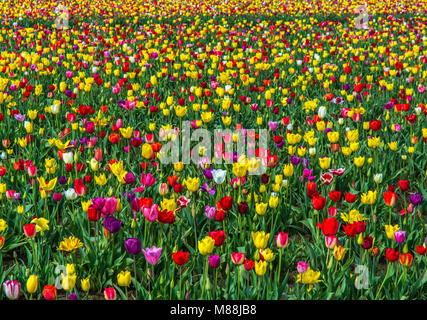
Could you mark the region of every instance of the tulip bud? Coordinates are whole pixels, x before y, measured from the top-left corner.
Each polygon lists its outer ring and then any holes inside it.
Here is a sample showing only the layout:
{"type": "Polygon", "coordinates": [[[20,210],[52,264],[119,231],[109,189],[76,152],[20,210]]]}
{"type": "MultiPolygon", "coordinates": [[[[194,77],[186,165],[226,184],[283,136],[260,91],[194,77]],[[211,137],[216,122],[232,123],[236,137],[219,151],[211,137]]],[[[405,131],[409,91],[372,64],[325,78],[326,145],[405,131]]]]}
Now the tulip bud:
{"type": "Polygon", "coordinates": [[[32,294],[36,292],[38,287],[38,277],[35,275],[31,275],[28,279],[26,284],[27,288],[27,292],[31,294],[32,294]]]}
{"type": "Polygon", "coordinates": [[[363,238],[362,233],[359,233],[359,235],[357,241],[358,244],[361,245],[363,244],[363,238]]]}

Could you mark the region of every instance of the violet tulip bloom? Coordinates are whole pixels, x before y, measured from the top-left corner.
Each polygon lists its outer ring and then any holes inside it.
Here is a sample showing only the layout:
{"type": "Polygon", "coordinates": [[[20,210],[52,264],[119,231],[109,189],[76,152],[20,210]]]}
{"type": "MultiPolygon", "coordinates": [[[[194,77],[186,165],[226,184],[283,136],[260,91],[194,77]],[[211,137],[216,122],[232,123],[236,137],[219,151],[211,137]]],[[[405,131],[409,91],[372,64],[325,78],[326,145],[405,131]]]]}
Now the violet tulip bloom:
{"type": "Polygon", "coordinates": [[[209,257],[209,266],[214,269],[218,268],[220,264],[220,257],[218,255],[214,254],[210,256],[209,257]]]}
{"type": "Polygon", "coordinates": [[[103,223],[104,227],[111,233],[116,233],[120,230],[122,223],[121,221],[112,216],[108,216],[104,219],[103,223]]]}
{"type": "Polygon", "coordinates": [[[125,248],[128,253],[132,255],[136,255],[140,253],[142,247],[141,242],[139,239],[135,238],[127,238],[125,242],[125,248]]]}
{"type": "Polygon", "coordinates": [[[414,193],[410,195],[410,200],[413,205],[416,206],[422,203],[423,201],[423,195],[421,194],[414,193]]]}
{"type": "Polygon", "coordinates": [[[401,243],[403,243],[405,239],[406,233],[406,232],[401,230],[397,230],[394,234],[396,242],[401,243]]]}

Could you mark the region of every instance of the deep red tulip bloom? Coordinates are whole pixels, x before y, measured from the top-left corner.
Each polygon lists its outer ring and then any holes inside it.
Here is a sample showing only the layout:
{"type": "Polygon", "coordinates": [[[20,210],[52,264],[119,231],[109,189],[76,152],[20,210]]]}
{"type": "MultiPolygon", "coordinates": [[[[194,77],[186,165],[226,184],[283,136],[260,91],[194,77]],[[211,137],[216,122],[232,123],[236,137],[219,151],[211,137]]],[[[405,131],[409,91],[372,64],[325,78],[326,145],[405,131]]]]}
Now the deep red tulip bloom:
{"type": "Polygon", "coordinates": [[[90,205],[87,212],[88,218],[89,221],[93,221],[95,222],[99,220],[100,216],[100,212],[97,211],[93,206],[94,205],[90,205]]]}
{"type": "Polygon", "coordinates": [[[357,199],[357,194],[346,193],[345,196],[345,201],[349,203],[354,203],[357,199]]]}
{"type": "Polygon", "coordinates": [[[427,250],[427,247],[423,246],[421,246],[417,245],[417,252],[419,255],[423,255],[426,254],[427,250]]]}
{"type": "Polygon", "coordinates": [[[226,196],[222,198],[220,202],[221,208],[226,211],[230,210],[232,208],[233,198],[230,196],[226,196]]]}
{"type": "Polygon", "coordinates": [[[169,211],[166,209],[162,211],[159,211],[158,216],[158,221],[165,224],[171,224],[175,222],[175,217],[176,217],[173,211],[169,211]]]}
{"type": "Polygon", "coordinates": [[[339,224],[335,217],[331,217],[333,218],[327,218],[323,220],[322,224],[318,223],[317,226],[317,227],[321,229],[323,234],[326,236],[335,236],[338,230],[339,226],[339,224]]]}
{"type": "Polygon", "coordinates": [[[246,259],[244,263],[244,267],[246,271],[249,271],[253,269],[255,265],[255,262],[251,260],[246,259]]]}
{"type": "Polygon", "coordinates": [[[315,210],[319,211],[323,209],[325,205],[325,198],[321,196],[317,196],[312,198],[312,205],[315,210]]]}
{"type": "Polygon", "coordinates": [[[245,214],[248,210],[249,209],[248,205],[246,201],[243,201],[238,204],[238,210],[240,214],[245,214]]]}
{"type": "Polygon", "coordinates": [[[175,263],[175,264],[179,265],[183,265],[187,263],[189,255],[189,252],[178,251],[175,253],[172,252],[172,256],[175,263]]]}
{"type": "Polygon", "coordinates": [[[207,234],[215,240],[215,246],[220,246],[224,243],[225,239],[225,234],[223,230],[216,230],[207,234]]]}
{"type": "Polygon", "coordinates": [[[339,202],[341,198],[341,192],[339,191],[330,191],[329,194],[330,199],[335,202],[339,202]]]}
{"type": "Polygon", "coordinates": [[[408,180],[399,180],[398,183],[399,187],[401,191],[406,191],[410,188],[410,184],[408,180]]]}
{"type": "Polygon", "coordinates": [[[398,260],[399,256],[399,252],[397,252],[392,248],[390,249],[386,249],[386,259],[391,262],[394,262],[398,260]]]}

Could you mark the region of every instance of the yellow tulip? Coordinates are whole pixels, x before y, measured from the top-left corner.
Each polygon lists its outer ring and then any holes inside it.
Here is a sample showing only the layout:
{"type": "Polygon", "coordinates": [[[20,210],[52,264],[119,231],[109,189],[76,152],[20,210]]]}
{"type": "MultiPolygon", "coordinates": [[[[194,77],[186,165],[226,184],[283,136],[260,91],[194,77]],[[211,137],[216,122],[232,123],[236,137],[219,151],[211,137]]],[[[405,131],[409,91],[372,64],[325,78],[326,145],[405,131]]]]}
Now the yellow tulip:
{"type": "Polygon", "coordinates": [[[81,286],[82,290],[87,292],[88,291],[90,290],[90,282],[89,278],[83,278],[85,279],[81,279],[81,286]]]}
{"type": "Polygon", "coordinates": [[[198,242],[198,248],[201,255],[205,256],[211,253],[212,252],[214,247],[215,241],[212,237],[208,236],[206,236],[203,240],[199,241],[198,242]]]}
{"type": "Polygon", "coordinates": [[[285,164],[283,171],[284,176],[289,177],[293,175],[294,171],[294,167],[292,163],[288,163],[290,164],[285,164]]]}
{"type": "Polygon", "coordinates": [[[267,262],[265,261],[260,260],[260,261],[255,262],[255,273],[260,276],[262,276],[266,273],[267,267],[267,262]]]}
{"type": "Polygon", "coordinates": [[[144,143],[144,145],[142,147],[142,156],[146,159],[150,159],[154,151],[153,150],[150,144],[146,143],[144,143]]]}
{"type": "Polygon", "coordinates": [[[385,229],[387,237],[390,239],[394,240],[395,238],[394,233],[399,230],[400,230],[400,228],[397,224],[393,226],[391,225],[385,225],[385,229]]]}
{"type": "Polygon", "coordinates": [[[319,163],[320,167],[324,170],[329,169],[331,161],[331,158],[327,157],[321,157],[323,158],[319,158],[319,163]]]}
{"type": "Polygon", "coordinates": [[[251,232],[251,234],[254,244],[255,245],[257,249],[265,249],[267,245],[267,244],[270,234],[265,234],[265,232],[263,231],[258,231],[256,232],[251,232]]]}
{"type": "Polygon", "coordinates": [[[104,186],[107,182],[107,179],[104,173],[103,173],[98,176],[95,175],[95,183],[100,186],[104,186]]]}
{"type": "Polygon", "coordinates": [[[121,128],[119,129],[121,134],[122,134],[123,138],[128,139],[130,139],[132,135],[133,131],[133,127],[128,127],[126,128],[121,128]]]}
{"type": "Polygon", "coordinates": [[[28,279],[26,283],[27,291],[30,294],[32,294],[36,292],[38,287],[38,277],[35,275],[31,275],[28,279]]]}
{"type": "Polygon", "coordinates": [[[259,215],[264,215],[266,213],[267,205],[266,203],[260,203],[256,204],[256,213],[259,215]]]}
{"type": "Polygon", "coordinates": [[[361,157],[354,158],[354,163],[357,167],[361,167],[363,166],[365,161],[365,157],[359,156],[361,157]]]}
{"type": "Polygon", "coordinates": [[[188,177],[190,178],[185,179],[183,183],[185,184],[188,190],[192,192],[196,192],[198,189],[200,185],[200,177],[194,178],[188,177]]]}
{"type": "Polygon", "coordinates": [[[117,276],[117,281],[118,285],[122,287],[126,287],[130,285],[132,279],[131,272],[127,270],[125,271],[121,271],[117,276]]]}

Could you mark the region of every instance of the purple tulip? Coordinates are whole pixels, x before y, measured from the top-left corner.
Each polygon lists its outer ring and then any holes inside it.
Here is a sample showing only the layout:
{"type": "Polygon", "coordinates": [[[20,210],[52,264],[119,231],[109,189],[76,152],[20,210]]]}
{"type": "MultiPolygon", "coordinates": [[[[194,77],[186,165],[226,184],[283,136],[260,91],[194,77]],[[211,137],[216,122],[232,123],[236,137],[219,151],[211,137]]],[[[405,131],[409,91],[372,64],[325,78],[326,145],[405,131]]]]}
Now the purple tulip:
{"type": "Polygon", "coordinates": [[[73,291],[73,294],[72,292],[68,298],[68,300],[78,300],[77,296],[73,291]]]}
{"type": "Polygon", "coordinates": [[[422,203],[423,201],[423,195],[421,194],[414,193],[410,195],[410,200],[413,205],[416,206],[422,203]]]}
{"type": "Polygon", "coordinates": [[[300,163],[301,159],[300,157],[294,156],[292,155],[290,158],[291,163],[294,165],[298,165],[300,163]]]}
{"type": "Polygon", "coordinates": [[[394,234],[396,242],[399,243],[403,243],[405,239],[406,233],[406,232],[401,230],[397,230],[394,234]]]}
{"type": "Polygon", "coordinates": [[[218,268],[220,264],[220,257],[218,255],[214,254],[214,255],[209,256],[209,266],[214,269],[218,268]]]}
{"type": "Polygon", "coordinates": [[[63,176],[62,176],[58,178],[58,182],[62,185],[63,185],[67,184],[68,180],[67,177],[63,176]]]}
{"type": "Polygon", "coordinates": [[[208,168],[210,169],[203,169],[203,173],[206,178],[206,179],[211,180],[213,179],[212,171],[215,169],[212,168],[208,168]]]}
{"type": "Polygon", "coordinates": [[[302,163],[303,167],[308,167],[310,162],[310,159],[308,158],[302,158],[302,163]]]}
{"type": "Polygon", "coordinates": [[[158,261],[162,251],[162,248],[157,248],[154,246],[150,247],[152,248],[147,248],[144,250],[142,250],[146,259],[149,264],[153,265],[157,264],[158,261]]]}
{"type": "Polygon", "coordinates": [[[141,242],[139,239],[135,238],[127,238],[125,242],[125,248],[128,253],[132,255],[136,255],[140,253],[142,247],[141,242]]]}
{"type": "Polygon", "coordinates": [[[105,199],[100,197],[97,197],[92,200],[92,204],[95,210],[100,211],[103,209],[105,203],[105,199]]]}
{"type": "Polygon", "coordinates": [[[120,230],[122,223],[121,221],[112,216],[108,216],[104,219],[103,223],[104,227],[111,233],[116,233],[120,230]]]}
{"type": "Polygon", "coordinates": [[[124,180],[127,183],[125,184],[131,185],[135,183],[136,179],[134,175],[131,173],[129,172],[125,175],[124,180]]]}

